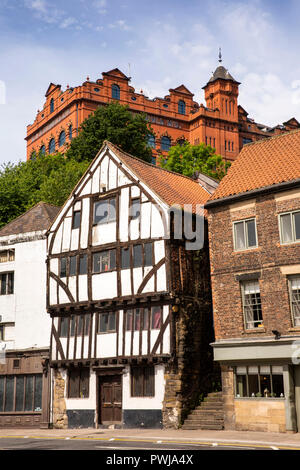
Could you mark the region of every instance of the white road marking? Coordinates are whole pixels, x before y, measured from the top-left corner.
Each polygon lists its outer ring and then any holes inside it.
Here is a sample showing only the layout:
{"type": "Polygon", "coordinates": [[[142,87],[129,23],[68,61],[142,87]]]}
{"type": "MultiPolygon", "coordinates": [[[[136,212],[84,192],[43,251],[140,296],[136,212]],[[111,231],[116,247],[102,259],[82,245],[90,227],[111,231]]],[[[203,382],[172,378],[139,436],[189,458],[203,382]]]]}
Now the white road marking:
{"type": "Polygon", "coordinates": [[[274,446],[270,446],[271,449],[274,450],[278,450],[280,449],[274,446]]]}
{"type": "Polygon", "coordinates": [[[214,447],[217,447],[218,445],[218,443],[212,443],[213,448],[214,447]]]}
{"type": "Polygon", "coordinates": [[[114,441],[115,439],[116,438],[113,438],[109,439],[109,441],[114,441]]]}
{"type": "Polygon", "coordinates": [[[160,444],[163,442],[160,440],[158,441],[156,442],[160,444]]]}

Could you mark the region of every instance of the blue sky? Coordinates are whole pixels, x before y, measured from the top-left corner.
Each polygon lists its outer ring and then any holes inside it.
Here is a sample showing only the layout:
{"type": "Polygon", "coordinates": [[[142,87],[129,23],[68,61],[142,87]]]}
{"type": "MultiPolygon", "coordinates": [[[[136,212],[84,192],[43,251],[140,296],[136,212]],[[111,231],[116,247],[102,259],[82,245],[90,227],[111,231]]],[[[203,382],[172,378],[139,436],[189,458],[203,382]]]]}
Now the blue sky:
{"type": "Polygon", "coordinates": [[[0,0],[0,103],[2,103],[5,88],[5,102],[0,105],[0,163],[25,159],[25,145],[26,125],[33,122],[37,111],[43,106],[45,92],[50,82],[73,86],[81,84],[88,76],[93,80],[100,78],[102,72],[117,67],[132,77],[131,83],[138,92],[141,88],[149,98],[167,95],[168,89],[184,84],[194,93],[197,101],[204,102],[203,87],[217,65],[218,47],[222,47],[224,65],[238,81],[242,82],[239,102],[256,121],[270,125],[278,124],[294,116],[300,121],[300,81],[299,38],[300,0],[159,0],[53,0],[0,0]]]}

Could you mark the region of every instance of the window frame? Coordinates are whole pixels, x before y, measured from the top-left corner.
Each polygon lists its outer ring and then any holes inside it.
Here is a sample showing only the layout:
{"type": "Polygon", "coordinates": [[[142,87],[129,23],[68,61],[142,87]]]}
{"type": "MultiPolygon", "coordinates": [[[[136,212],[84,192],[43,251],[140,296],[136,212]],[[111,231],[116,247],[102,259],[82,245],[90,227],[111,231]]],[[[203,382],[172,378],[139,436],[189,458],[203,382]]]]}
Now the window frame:
{"type": "MultiPolygon", "coordinates": [[[[263,317],[262,306],[261,291],[260,286],[259,279],[253,279],[255,280],[247,281],[242,281],[241,280],[240,285],[242,304],[243,317],[244,329],[246,331],[260,331],[260,329],[263,329],[264,325],[264,321],[263,317]],[[259,288],[260,301],[261,319],[262,320],[253,320],[252,324],[253,323],[257,323],[259,325],[258,326],[250,328],[247,327],[247,324],[245,312],[245,307],[247,306],[245,302],[245,285],[252,283],[252,284],[257,283],[259,288]]],[[[253,305],[255,304],[251,304],[251,308],[253,305]]]]}
{"type": "MultiPolygon", "coordinates": [[[[293,311],[293,298],[292,300],[293,293],[292,284],[292,280],[297,279],[299,279],[300,281],[300,272],[299,274],[291,275],[290,274],[287,278],[289,295],[290,310],[291,314],[291,319],[293,328],[297,328],[300,329],[300,315],[299,316],[299,324],[297,325],[296,325],[294,312],[293,311]]],[[[300,299],[299,301],[299,308],[300,306],[300,299]]]]}
{"type": "Polygon", "coordinates": [[[0,409],[0,415],[9,413],[18,414],[33,414],[42,413],[42,407],[43,385],[43,374],[41,373],[34,374],[34,373],[27,374],[23,373],[21,374],[7,374],[0,376],[0,379],[3,379],[3,398],[2,403],[0,403],[1,408],[0,409]],[[12,410],[5,410],[6,404],[6,383],[8,377],[13,379],[12,405],[12,410]],[[17,400],[17,378],[23,377],[23,383],[22,410],[16,410],[17,400]],[[26,393],[28,390],[26,387],[27,379],[32,377],[32,383],[31,392],[27,398],[31,398],[32,408],[26,411],[26,393]],[[41,382],[41,390],[36,390],[36,385],[37,377],[41,382]],[[36,395],[37,397],[40,392],[40,406],[36,408],[36,395]]]}
{"type": "MultiPolygon", "coordinates": [[[[109,249],[96,251],[92,252],[92,274],[103,274],[103,273],[115,271],[117,268],[117,252],[116,248],[112,248],[114,249],[109,249]],[[109,262],[108,266],[109,266],[107,270],[103,270],[99,269],[97,272],[95,269],[94,259],[95,255],[99,254],[100,255],[105,253],[108,253],[109,258],[109,262]],[[114,266],[115,267],[111,268],[111,260],[112,252],[115,252],[114,257],[114,266]]],[[[101,264],[99,261],[99,268],[100,268],[101,264]]]]}
{"type": "Polygon", "coordinates": [[[115,83],[111,85],[111,95],[112,99],[116,100],[120,100],[120,86],[117,84],[115,83]]]}
{"type": "Polygon", "coordinates": [[[14,295],[14,286],[15,282],[14,277],[14,271],[6,271],[4,272],[0,272],[0,296],[9,295],[14,295]],[[5,285],[5,293],[2,293],[2,276],[6,276],[5,285]]]}
{"type": "Polygon", "coordinates": [[[249,251],[250,250],[257,249],[259,245],[258,242],[258,235],[257,228],[256,217],[253,217],[249,218],[235,221],[232,223],[233,237],[233,243],[234,251],[237,252],[249,251]],[[236,232],[235,228],[237,224],[240,224],[243,223],[244,230],[244,234],[245,248],[237,248],[236,243],[236,232]],[[254,246],[249,246],[248,228],[247,230],[246,227],[247,222],[251,222],[249,221],[254,221],[255,223],[255,229],[256,245],[254,246]]]}
{"type": "Polygon", "coordinates": [[[90,395],[90,369],[86,367],[80,367],[72,369],[74,368],[68,370],[68,380],[67,393],[67,397],[71,399],[88,399],[90,395]],[[77,375],[76,379],[78,380],[78,384],[75,385],[78,387],[78,395],[74,396],[72,390],[72,395],[71,392],[71,375],[72,373],[76,373],[77,375]],[[86,385],[86,394],[85,396],[81,396],[82,389],[84,384],[86,385]],[[87,377],[83,377],[83,373],[85,373],[87,377]],[[86,382],[83,381],[86,380],[86,382]]]}
{"type": "Polygon", "coordinates": [[[97,334],[107,334],[116,333],[117,331],[117,311],[111,311],[107,312],[99,312],[98,317],[98,323],[97,330],[97,334]],[[107,328],[106,331],[102,331],[100,330],[101,324],[101,316],[107,316],[107,327],[109,327],[110,323],[110,316],[114,315],[114,329],[111,330],[107,328]]]}
{"type": "Polygon", "coordinates": [[[300,213],[300,210],[296,210],[294,211],[289,211],[278,214],[279,233],[280,237],[280,245],[287,246],[285,245],[299,244],[300,242],[300,238],[296,240],[295,220],[293,216],[294,214],[299,213],[300,213]],[[293,240],[288,242],[284,242],[283,239],[282,234],[282,230],[281,217],[288,215],[292,216],[292,224],[291,222],[292,234],[293,240]]]}
{"type": "Polygon", "coordinates": [[[118,203],[116,195],[112,195],[114,196],[102,198],[97,200],[94,200],[93,205],[93,227],[100,225],[102,225],[112,223],[117,221],[117,203],[118,203]],[[95,221],[96,211],[96,205],[102,203],[108,203],[109,209],[111,205],[112,206],[114,207],[114,218],[110,218],[111,211],[109,210],[108,214],[108,218],[103,221],[99,221],[97,222],[95,221]],[[109,202],[113,200],[114,200],[114,205],[109,202]]]}
{"type": "Polygon", "coordinates": [[[239,365],[233,365],[234,381],[234,399],[243,399],[247,400],[252,399],[266,399],[283,400],[285,399],[284,388],[284,375],[283,366],[274,364],[252,364],[254,365],[246,364],[239,365]],[[274,396],[274,385],[273,376],[278,376],[282,376],[283,384],[283,396],[274,396]],[[262,393],[261,386],[261,382],[260,377],[267,374],[270,378],[270,396],[266,396],[262,393]],[[258,380],[258,393],[254,397],[250,394],[249,387],[249,376],[256,376],[258,380]],[[238,386],[237,377],[240,376],[246,376],[246,396],[240,396],[238,393],[238,386]],[[274,367],[283,367],[281,372],[274,373],[273,370],[274,367]],[[247,369],[245,373],[237,373],[239,367],[247,369]],[[257,373],[249,373],[249,368],[257,368],[257,373]],[[270,372],[262,372],[261,369],[265,367],[270,367],[270,372]]]}

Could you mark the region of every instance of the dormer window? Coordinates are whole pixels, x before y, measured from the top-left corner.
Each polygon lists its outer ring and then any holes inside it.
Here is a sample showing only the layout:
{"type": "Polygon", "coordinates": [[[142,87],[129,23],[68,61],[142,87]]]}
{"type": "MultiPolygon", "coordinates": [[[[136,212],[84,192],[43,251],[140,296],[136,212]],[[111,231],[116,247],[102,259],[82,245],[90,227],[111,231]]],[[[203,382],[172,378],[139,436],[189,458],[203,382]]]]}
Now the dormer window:
{"type": "Polygon", "coordinates": [[[114,84],[113,84],[111,88],[112,90],[112,99],[120,100],[120,87],[118,85],[114,84]]]}

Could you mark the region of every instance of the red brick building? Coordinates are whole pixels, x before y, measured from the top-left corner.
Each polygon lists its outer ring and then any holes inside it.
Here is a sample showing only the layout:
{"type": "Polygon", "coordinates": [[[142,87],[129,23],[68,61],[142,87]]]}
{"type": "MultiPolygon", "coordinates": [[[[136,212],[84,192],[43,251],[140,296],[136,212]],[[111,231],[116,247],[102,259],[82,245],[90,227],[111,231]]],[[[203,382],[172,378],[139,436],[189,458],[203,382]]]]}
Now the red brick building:
{"type": "Polygon", "coordinates": [[[27,126],[27,159],[39,151],[50,153],[57,151],[64,152],[71,139],[78,135],[81,123],[99,106],[104,105],[114,100],[128,106],[134,112],[145,112],[155,134],[149,137],[149,144],[153,149],[153,163],[155,163],[157,154],[166,153],[171,146],[186,140],[195,145],[203,142],[215,148],[218,153],[228,160],[234,160],[245,143],[272,136],[299,127],[298,121],[293,118],[282,125],[272,128],[255,122],[249,118],[247,112],[238,104],[239,84],[228,71],[220,64],[204,88],[206,105],[200,104],[193,100],[194,95],[183,85],[169,90],[169,94],[162,98],[157,97],[150,99],[144,95],[142,90],[138,93],[130,84],[130,78],[125,75],[117,68],[102,74],[103,78],[92,81],[88,78],[82,85],[72,88],[68,86],[66,90],[62,90],[60,85],[50,84],[46,92],[46,100],[42,109],[38,111],[33,123],[27,126]]]}
{"type": "Polygon", "coordinates": [[[223,396],[225,409],[225,428],[229,429],[278,432],[300,431],[300,340],[300,130],[298,130],[244,147],[206,206],[208,214],[215,337],[214,350],[214,359],[221,364],[223,396]]]}

